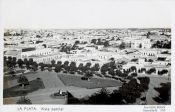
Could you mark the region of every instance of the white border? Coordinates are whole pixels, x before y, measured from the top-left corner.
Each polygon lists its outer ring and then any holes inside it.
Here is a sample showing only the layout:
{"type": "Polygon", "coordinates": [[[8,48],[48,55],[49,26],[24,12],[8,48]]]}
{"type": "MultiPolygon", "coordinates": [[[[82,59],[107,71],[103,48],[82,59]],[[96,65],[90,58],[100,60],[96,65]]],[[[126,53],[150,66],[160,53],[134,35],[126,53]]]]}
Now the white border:
{"type": "MultiPolygon", "coordinates": [[[[30,28],[34,29],[41,28],[43,29],[52,28],[64,29],[77,28],[134,28],[132,27],[139,28],[168,27],[172,28],[172,68],[174,68],[174,58],[175,54],[174,50],[175,46],[174,42],[175,40],[174,36],[175,34],[175,13],[173,12],[175,9],[175,2],[172,0],[138,0],[84,0],[0,0],[0,34],[1,34],[0,47],[2,50],[0,50],[1,57],[3,52],[3,28],[30,28]]],[[[78,112],[92,112],[94,111],[99,112],[103,111],[112,112],[116,111],[125,112],[142,112],[144,107],[145,106],[129,105],[126,106],[122,105],[104,106],[100,106],[70,105],[36,105],[35,107],[39,109],[42,107],[63,107],[65,112],[75,111],[78,112]]],[[[0,95],[0,112],[18,112],[17,107],[23,107],[25,106],[3,105],[2,99],[3,81],[2,75],[3,73],[2,58],[0,58],[0,74],[0,86],[1,90],[0,95]]],[[[175,89],[174,84],[174,69],[172,69],[172,100],[172,104],[166,107],[166,112],[175,112],[175,107],[174,103],[175,99],[174,94],[173,95],[175,89]]],[[[30,105],[26,107],[31,107],[30,105]]]]}

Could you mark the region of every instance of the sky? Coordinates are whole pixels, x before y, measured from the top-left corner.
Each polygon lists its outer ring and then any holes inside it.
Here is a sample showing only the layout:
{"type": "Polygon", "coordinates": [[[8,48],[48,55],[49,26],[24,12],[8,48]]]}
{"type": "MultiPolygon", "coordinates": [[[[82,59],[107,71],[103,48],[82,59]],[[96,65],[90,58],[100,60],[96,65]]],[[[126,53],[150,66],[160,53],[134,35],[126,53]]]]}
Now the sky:
{"type": "Polygon", "coordinates": [[[2,16],[3,24],[4,28],[41,28],[45,29],[49,28],[64,29],[90,28],[134,28],[143,28],[147,27],[148,28],[171,27],[172,17],[171,18],[172,13],[171,9],[172,5],[164,1],[160,2],[150,0],[146,1],[144,0],[122,0],[124,1],[118,0],[1,0],[2,4],[2,16]]]}

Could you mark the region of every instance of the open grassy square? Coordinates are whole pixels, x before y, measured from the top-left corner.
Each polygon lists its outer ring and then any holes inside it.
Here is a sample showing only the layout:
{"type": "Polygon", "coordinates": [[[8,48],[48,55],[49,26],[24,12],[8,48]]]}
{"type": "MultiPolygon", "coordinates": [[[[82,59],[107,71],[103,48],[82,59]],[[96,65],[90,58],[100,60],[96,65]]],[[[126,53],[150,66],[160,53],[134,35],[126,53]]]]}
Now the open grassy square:
{"type": "Polygon", "coordinates": [[[63,83],[64,83],[64,85],[68,86],[72,86],[84,88],[90,89],[106,87],[117,87],[122,85],[123,84],[119,81],[109,79],[105,79],[91,78],[89,81],[85,80],[81,80],[81,77],[79,76],[67,75],[63,75],[59,74],[58,76],[63,83]]]}

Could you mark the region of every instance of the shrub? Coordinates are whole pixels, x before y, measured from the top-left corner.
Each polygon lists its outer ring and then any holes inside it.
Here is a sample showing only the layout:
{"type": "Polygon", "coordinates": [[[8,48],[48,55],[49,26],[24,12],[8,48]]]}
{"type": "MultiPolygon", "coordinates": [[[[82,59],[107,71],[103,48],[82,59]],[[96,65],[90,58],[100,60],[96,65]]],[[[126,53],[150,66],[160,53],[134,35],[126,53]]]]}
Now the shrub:
{"type": "Polygon", "coordinates": [[[139,74],[136,73],[132,73],[131,76],[135,77],[139,74]]]}
{"type": "Polygon", "coordinates": [[[135,66],[133,66],[129,69],[131,69],[131,71],[136,71],[137,70],[135,66]]]}
{"type": "Polygon", "coordinates": [[[67,73],[67,71],[63,71],[63,73],[67,73]]]}
{"type": "Polygon", "coordinates": [[[17,104],[32,104],[31,100],[25,97],[21,97],[16,103],[17,104]]]}
{"type": "Polygon", "coordinates": [[[155,68],[151,68],[150,70],[152,73],[157,71],[156,70],[155,68]]]}
{"type": "Polygon", "coordinates": [[[145,70],[146,73],[146,69],[145,68],[141,68],[140,72],[141,71],[142,74],[145,70]]]}
{"type": "Polygon", "coordinates": [[[147,74],[151,74],[157,71],[156,70],[155,68],[152,68],[147,71],[146,72],[147,74]]]}
{"type": "Polygon", "coordinates": [[[156,102],[161,103],[167,102],[171,102],[170,95],[171,97],[171,83],[170,82],[166,83],[162,83],[160,84],[161,86],[162,87],[154,88],[158,93],[159,91],[159,95],[158,96],[153,98],[156,102]]]}
{"type": "Polygon", "coordinates": [[[81,80],[88,80],[88,78],[86,77],[81,77],[81,80]]]}
{"type": "Polygon", "coordinates": [[[140,85],[142,90],[140,91],[144,91],[149,89],[150,78],[148,77],[138,77],[138,78],[140,81],[140,85]]]}
{"type": "Polygon", "coordinates": [[[158,71],[158,75],[162,75],[168,73],[168,70],[165,69],[161,71],[158,71]]]}
{"type": "Polygon", "coordinates": [[[75,74],[75,72],[74,71],[70,71],[70,74],[75,74]]]}
{"type": "Polygon", "coordinates": [[[116,70],[116,75],[118,76],[122,76],[122,72],[120,70],[116,70]]]}

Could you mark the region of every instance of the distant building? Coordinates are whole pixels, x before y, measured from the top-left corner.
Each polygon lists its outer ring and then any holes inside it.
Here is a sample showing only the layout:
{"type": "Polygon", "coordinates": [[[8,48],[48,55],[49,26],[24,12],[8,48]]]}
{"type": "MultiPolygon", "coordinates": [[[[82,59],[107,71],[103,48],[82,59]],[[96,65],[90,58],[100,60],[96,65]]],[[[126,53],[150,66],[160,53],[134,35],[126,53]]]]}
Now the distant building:
{"type": "Polygon", "coordinates": [[[135,49],[140,48],[146,49],[151,48],[151,44],[150,39],[139,39],[135,40],[132,40],[131,43],[131,48],[137,48],[135,49]]]}
{"type": "Polygon", "coordinates": [[[55,50],[50,48],[46,48],[44,49],[37,49],[33,51],[23,52],[21,54],[21,58],[27,58],[32,55],[39,56],[41,56],[46,55],[44,56],[51,54],[52,54],[56,51],[55,50]]]}

